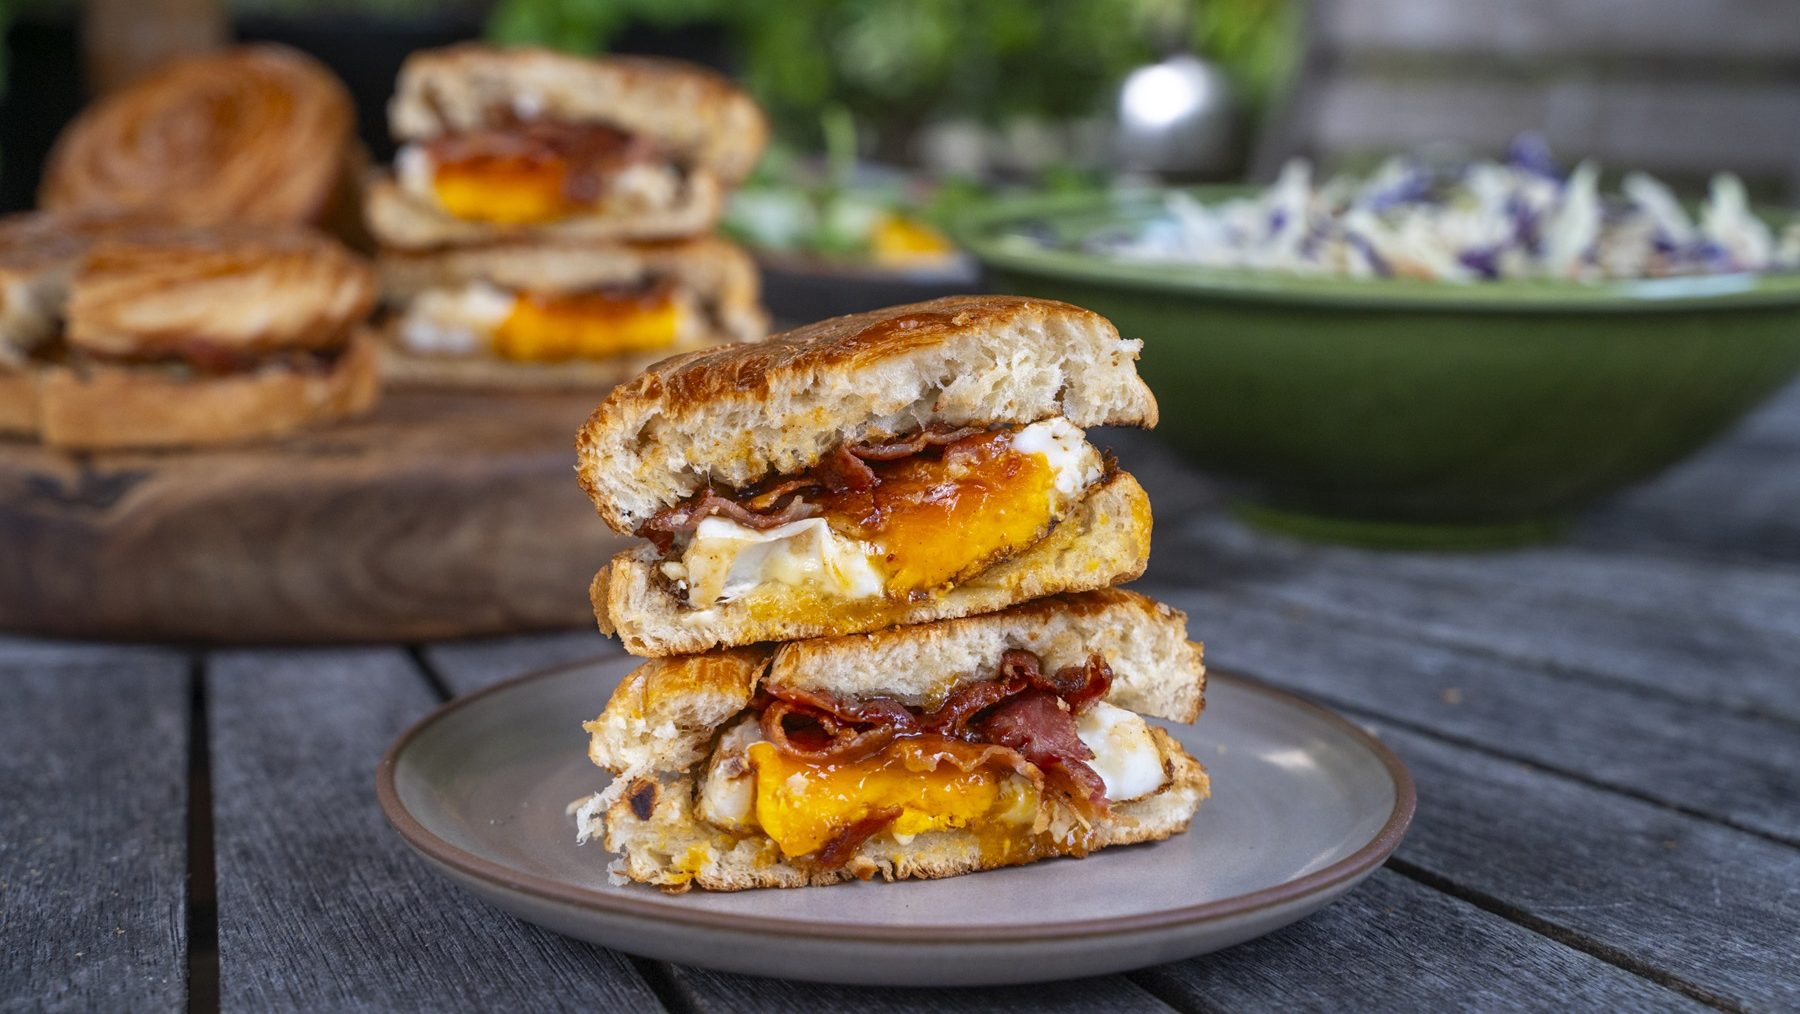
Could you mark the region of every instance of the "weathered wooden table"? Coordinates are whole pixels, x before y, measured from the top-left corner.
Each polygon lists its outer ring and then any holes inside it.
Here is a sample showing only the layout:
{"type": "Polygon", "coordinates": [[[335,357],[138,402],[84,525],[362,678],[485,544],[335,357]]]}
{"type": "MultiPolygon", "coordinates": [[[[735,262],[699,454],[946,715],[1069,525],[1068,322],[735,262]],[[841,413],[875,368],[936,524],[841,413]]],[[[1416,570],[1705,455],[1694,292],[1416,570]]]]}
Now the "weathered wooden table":
{"type": "Polygon", "coordinates": [[[1303,691],[1375,728],[1411,766],[1419,785],[1419,816],[1397,857],[1346,899],[1301,924],[1220,955],[1095,980],[983,991],[852,989],[746,978],[630,958],[558,937],[490,910],[428,872],[387,828],[373,797],[372,768],[392,736],[445,698],[529,669],[614,649],[590,632],[464,643],[301,650],[216,650],[0,640],[0,1009],[539,1009],[811,1010],[1510,1007],[1795,1009],[1800,1006],[1800,386],[1703,457],[1589,515],[1564,545],[1500,554],[1391,554],[1303,545],[1250,532],[1225,516],[1217,491],[1147,440],[1119,435],[1122,458],[1149,486],[1158,514],[1155,563],[1141,586],[1185,608],[1212,664],[1303,691]]]}

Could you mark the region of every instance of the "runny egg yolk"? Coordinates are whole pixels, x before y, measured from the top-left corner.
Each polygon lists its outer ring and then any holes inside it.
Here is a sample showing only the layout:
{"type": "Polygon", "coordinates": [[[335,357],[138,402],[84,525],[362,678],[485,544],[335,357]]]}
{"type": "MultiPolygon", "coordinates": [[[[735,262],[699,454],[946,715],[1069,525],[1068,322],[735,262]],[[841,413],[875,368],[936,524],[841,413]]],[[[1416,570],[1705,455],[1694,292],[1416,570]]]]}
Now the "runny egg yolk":
{"type": "Polygon", "coordinates": [[[550,294],[520,293],[507,316],[493,331],[493,349],[499,357],[517,361],[559,361],[575,359],[602,359],[618,355],[659,350],[674,345],[682,327],[684,309],[667,289],[646,295],[619,296],[601,293],[550,294]]]}
{"type": "Polygon", "coordinates": [[[977,761],[982,748],[956,742],[899,740],[873,758],[844,762],[820,762],[790,757],[766,741],[750,744],[746,756],[755,773],[754,821],[788,858],[807,855],[824,848],[837,836],[874,812],[896,810],[900,813],[886,829],[901,840],[929,831],[969,827],[1025,835],[1036,816],[1039,796],[1033,784],[1008,770],[977,761]],[[941,756],[945,753],[959,754],[970,771],[941,756]]]}
{"type": "Polygon", "coordinates": [[[530,225],[565,217],[573,208],[566,194],[568,168],[560,158],[526,156],[477,156],[438,164],[432,174],[432,190],[444,211],[459,219],[505,225],[530,225]]]}
{"type": "Polygon", "coordinates": [[[874,562],[886,573],[888,594],[904,596],[939,588],[1035,543],[1054,521],[1056,473],[1043,453],[1023,453],[1014,446],[1012,433],[1001,431],[971,437],[948,447],[941,457],[921,455],[885,463],[871,463],[878,480],[869,490],[825,494],[819,501],[822,513],[883,550],[883,558],[874,562]]]}

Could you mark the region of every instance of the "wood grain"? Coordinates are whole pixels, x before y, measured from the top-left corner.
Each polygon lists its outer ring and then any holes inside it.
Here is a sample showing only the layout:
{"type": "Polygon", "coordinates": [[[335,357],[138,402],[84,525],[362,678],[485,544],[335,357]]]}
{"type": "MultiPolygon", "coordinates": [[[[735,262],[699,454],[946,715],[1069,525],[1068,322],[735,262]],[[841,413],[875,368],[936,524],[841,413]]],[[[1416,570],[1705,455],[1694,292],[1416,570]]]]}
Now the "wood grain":
{"type": "Polygon", "coordinates": [[[1132,977],[1183,1008],[1213,1010],[1263,1009],[1288,1011],[1565,1009],[1654,1011],[1708,1009],[1684,996],[1385,869],[1338,902],[1302,922],[1220,954],[1135,972],[1132,977]]]}
{"type": "Polygon", "coordinates": [[[1800,850],[1674,811],[1377,723],[1374,728],[1410,766],[1419,790],[1419,814],[1397,858],[1427,872],[1447,886],[1538,930],[1555,934],[1715,1003],[1768,1010],[1800,1007],[1800,981],[1793,973],[1793,943],[1800,938],[1800,850]]]}
{"type": "Polygon", "coordinates": [[[574,480],[573,435],[598,398],[590,394],[513,396],[418,391],[392,393],[374,416],[278,443],[205,452],[68,457],[32,445],[0,442],[0,446],[0,629],[66,636],[256,642],[404,640],[592,625],[585,589],[597,568],[624,544],[599,521],[574,480]]]}
{"type": "Polygon", "coordinates": [[[813,1014],[820,1011],[854,1011],[860,1014],[902,1014],[906,1012],[1069,1012],[1165,1012],[1172,1008],[1122,975],[1065,981],[1036,987],[946,988],[859,987],[799,983],[722,973],[680,966],[670,966],[678,996],[696,1012],[760,1011],[775,1014],[813,1014]]]}
{"type": "Polygon", "coordinates": [[[1193,632],[1207,641],[1209,662],[1220,668],[1246,672],[1306,693],[1333,706],[1379,716],[1434,733],[1800,844],[1800,728],[1618,687],[1568,679],[1538,667],[1430,643],[1409,642],[1384,629],[1238,593],[1145,589],[1188,612],[1193,632]]]}
{"type": "Polygon", "coordinates": [[[178,1010],[187,999],[186,867],[190,680],[186,658],[173,652],[0,642],[0,787],[0,984],[0,1007],[9,1010],[178,1010]]]}
{"type": "Polygon", "coordinates": [[[226,651],[214,655],[207,666],[215,810],[222,1006],[232,1010],[658,1009],[660,1003],[625,958],[518,922],[480,904],[429,870],[386,825],[373,797],[374,765],[394,735],[437,703],[420,674],[400,649],[313,649],[289,651],[226,651]]]}

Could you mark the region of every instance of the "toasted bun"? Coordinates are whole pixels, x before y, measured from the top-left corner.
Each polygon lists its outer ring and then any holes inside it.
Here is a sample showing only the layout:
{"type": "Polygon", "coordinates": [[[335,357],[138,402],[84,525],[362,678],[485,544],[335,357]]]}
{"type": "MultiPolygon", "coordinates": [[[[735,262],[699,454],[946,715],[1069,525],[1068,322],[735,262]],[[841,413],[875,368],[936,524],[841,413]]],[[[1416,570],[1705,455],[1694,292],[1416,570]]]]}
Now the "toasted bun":
{"type": "Polygon", "coordinates": [[[766,668],[772,649],[761,646],[647,661],[628,674],[613,693],[600,717],[582,726],[590,735],[589,758],[599,767],[614,771],[682,771],[701,762],[718,728],[748,706],[766,668]]]}
{"type": "Polygon", "coordinates": [[[289,349],[325,349],[337,346],[373,306],[376,290],[374,272],[360,259],[323,235],[299,229],[221,227],[207,230],[179,230],[103,239],[93,245],[71,282],[65,337],[71,346],[110,356],[146,360],[171,356],[196,343],[249,355],[289,349]]]}
{"type": "Polygon", "coordinates": [[[701,235],[713,229],[724,209],[724,189],[719,180],[705,171],[691,172],[674,206],[656,212],[639,209],[586,212],[547,223],[515,226],[459,219],[444,212],[431,202],[403,189],[390,175],[380,174],[366,182],[365,211],[369,230],[383,246],[400,249],[425,250],[467,244],[485,244],[512,240],[593,241],[654,241],[701,235]]]}
{"type": "Polygon", "coordinates": [[[195,446],[272,438],[307,426],[362,413],[372,406],[379,390],[373,339],[357,336],[324,372],[296,371],[275,363],[253,372],[216,377],[177,378],[157,366],[54,367],[43,373],[40,386],[42,438],[47,445],[73,450],[101,450],[195,446]]]}
{"type": "Polygon", "coordinates": [[[1106,701],[1136,713],[1185,723],[1193,721],[1203,708],[1205,680],[1201,645],[1188,641],[1183,613],[1131,591],[1106,589],[1050,597],[985,615],[902,626],[875,633],[717,651],[648,660],[625,677],[598,718],[583,727],[591,734],[589,756],[597,766],[616,772],[681,772],[702,761],[718,729],[750,705],[758,686],[781,686],[823,692],[841,699],[887,697],[924,710],[937,709],[952,692],[969,683],[992,678],[1002,653],[1019,647],[1037,654],[1047,672],[1082,663],[1094,652],[1106,658],[1114,676],[1106,701]]]}
{"type": "Polygon", "coordinates": [[[1048,597],[992,613],[855,635],[797,641],[781,646],[764,680],[769,685],[822,691],[840,698],[893,697],[910,706],[933,709],[964,683],[991,678],[1003,652],[1021,648],[1038,655],[1046,672],[1081,664],[1094,652],[1106,657],[1114,676],[1108,702],[1144,715],[1191,723],[1202,709],[1204,678],[1201,646],[1187,640],[1185,614],[1132,591],[1109,589],[1048,597]]]}
{"type": "Polygon", "coordinates": [[[179,60],[90,106],[59,136],[46,168],[39,202],[49,210],[144,211],[180,225],[261,224],[319,224],[329,215],[355,148],[353,106],[347,91],[331,72],[315,60],[285,46],[259,45],[179,60]]]}
{"type": "Polygon", "coordinates": [[[391,131],[397,140],[410,141],[492,125],[496,113],[579,122],[599,122],[653,140],[687,166],[703,169],[731,184],[744,178],[759,158],[769,135],[766,120],[752,99],[727,79],[700,66],[674,60],[642,57],[582,57],[540,48],[501,49],[472,43],[413,53],[404,64],[389,110],[391,131]]]}
{"type": "Polygon", "coordinates": [[[1059,415],[1082,427],[1107,424],[1154,426],[1156,401],[1134,370],[1140,342],[1123,340],[1104,317],[1065,303],[1015,296],[957,296],[826,320],[761,342],[673,357],[613,392],[596,410],[578,437],[578,477],[602,516],[616,531],[629,534],[654,513],[710,484],[737,489],[772,474],[801,473],[842,442],[903,433],[934,422],[952,425],[1026,424],[1059,415]]]}
{"type": "Polygon", "coordinates": [[[1093,489],[1069,516],[1034,546],[939,595],[916,601],[895,601],[882,597],[849,601],[814,610],[795,609],[790,615],[763,615],[736,599],[700,612],[685,608],[656,578],[657,553],[648,545],[620,554],[598,574],[590,590],[601,631],[618,635],[629,653],[652,657],[705,651],[715,647],[862,633],[892,626],[976,615],[1055,593],[1105,588],[1139,577],[1147,563],[1152,522],[1149,501],[1141,487],[1129,474],[1118,473],[1093,489]]]}
{"type": "MultiPolygon", "coordinates": [[[[1004,862],[982,847],[980,834],[966,830],[931,831],[916,836],[904,846],[888,833],[872,837],[841,867],[822,871],[781,858],[773,843],[760,836],[733,836],[697,817],[694,778],[686,775],[659,778],[644,775],[597,798],[609,804],[603,814],[596,808],[584,808],[580,815],[582,837],[601,836],[607,849],[621,856],[614,870],[631,880],[682,890],[695,885],[712,890],[730,891],[754,888],[815,886],[878,875],[888,880],[940,878],[1033,861],[1027,857],[1004,862]]],[[[1115,816],[1094,823],[1090,849],[1165,839],[1186,829],[1201,801],[1209,795],[1209,780],[1203,768],[1161,729],[1150,730],[1162,754],[1169,781],[1154,794],[1113,807],[1115,816]]],[[[1054,821],[1073,821],[1073,814],[1059,813],[1054,821]]]]}
{"type": "Polygon", "coordinates": [[[92,244],[106,235],[129,235],[146,226],[142,218],[110,214],[31,212],[0,218],[0,364],[22,365],[26,353],[51,339],[58,331],[68,297],[69,280],[92,244]]]}
{"type": "Polygon", "coordinates": [[[40,412],[38,393],[40,370],[33,368],[17,368],[0,365],[0,436],[30,436],[38,433],[40,412]]]}
{"type": "Polygon", "coordinates": [[[541,293],[577,292],[610,286],[632,286],[653,278],[665,278],[692,295],[718,319],[722,335],[741,342],[761,338],[767,329],[767,319],[760,306],[760,279],[753,259],[737,245],[712,236],[686,240],[637,244],[573,241],[512,241],[427,252],[385,251],[378,260],[384,299],[396,308],[425,290],[457,286],[483,280],[504,288],[541,293]]]}

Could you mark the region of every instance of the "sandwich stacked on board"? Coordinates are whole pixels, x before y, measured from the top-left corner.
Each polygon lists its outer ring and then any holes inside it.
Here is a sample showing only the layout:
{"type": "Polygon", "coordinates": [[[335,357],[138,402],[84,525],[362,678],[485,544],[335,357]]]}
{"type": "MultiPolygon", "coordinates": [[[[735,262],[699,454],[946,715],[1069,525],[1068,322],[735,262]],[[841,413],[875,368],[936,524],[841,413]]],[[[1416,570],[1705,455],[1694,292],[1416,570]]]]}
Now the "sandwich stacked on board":
{"type": "Polygon", "coordinates": [[[589,730],[591,759],[614,779],[576,810],[580,834],[617,854],[614,876],[677,890],[827,884],[846,879],[941,877],[1167,837],[1184,829],[1209,789],[1204,769],[1145,717],[1191,722],[1203,708],[1203,662],[1179,612],[1116,586],[1139,575],[1147,562],[1152,514],[1142,487],[1082,432],[1096,425],[1154,425],[1158,407],[1134,369],[1139,347],[1100,316],[1062,302],[969,295],[836,318],[752,344],[672,357],[612,392],[578,437],[580,480],[609,526],[645,540],[600,571],[591,591],[600,627],[648,660],[624,679],[589,730]]]}
{"type": "Polygon", "coordinates": [[[400,146],[392,172],[372,182],[365,198],[368,226],[380,245],[384,299],[391,312],[384,365],[394,380],[453,386],[598,386],[616,382],[670,353],[761,337],[766,327],[754,262],[739,248],[711,235],[729,190],[748,173],[766,144],[767,124],[753,101],[724,78],[700,67],[669,60],[619,57],[585,58],[535,48],[504,49],[468,44],[413,54],[403,67],[390,109],[390,130],[400,146]]]}

